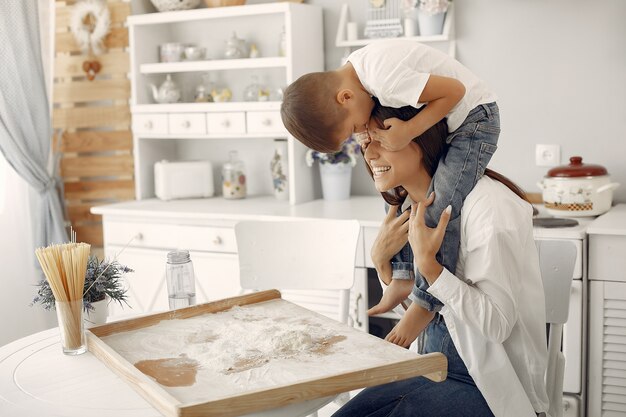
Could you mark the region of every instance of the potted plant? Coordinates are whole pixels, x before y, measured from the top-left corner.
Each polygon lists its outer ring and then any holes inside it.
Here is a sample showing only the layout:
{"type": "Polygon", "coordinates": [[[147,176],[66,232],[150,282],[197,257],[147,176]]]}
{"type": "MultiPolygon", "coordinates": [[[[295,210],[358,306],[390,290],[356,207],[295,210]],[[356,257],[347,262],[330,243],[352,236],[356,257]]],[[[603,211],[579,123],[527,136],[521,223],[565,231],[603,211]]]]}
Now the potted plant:
{"type": "Polygon", "coordinates": [[[323,153],[309,149],[306,154],[306,162],[309,167],[313,165],[315,161],[319,161],[323,196],[325,200],[341,200],[348,199],[350,194],[350,189],[352,168],[356,165],[356,154],[359,149],[359,145],[353,137],[351,137],[343,143],[342,147],[338,152],[332,153],[323,153]]]}
{"type": "Polygon", "coordinates": [[[419,25],[419,30],[420,36],[437,35],[443,33],[443,26],[445,15],[448,9],[450,2],[449,0],[404,0],[403,7],[407,16],[413,16],[417,10],[417,17],[419,25]]]}
{"type": "MultiPolygon", "coordinates": [[[[123,280],[123,274],[134,271],[130,268],[119,263],[115,260],[111,261],[104,260],[100,261],[96,256],[91,255],[88,260],[83,293],[83,307],[88,316],[88,321],[92,323],[102,323],[106,321],[108,306],[109,301],[117,301],[122,307],[124,303],[128,306],[125,286],[123,280]]],[[[40,304],[47,310],[55,310],[55,299],[47,279],[42,279],[37,285],[38,287],[37,294],[33,299],[31,305],[40,304]]]]}

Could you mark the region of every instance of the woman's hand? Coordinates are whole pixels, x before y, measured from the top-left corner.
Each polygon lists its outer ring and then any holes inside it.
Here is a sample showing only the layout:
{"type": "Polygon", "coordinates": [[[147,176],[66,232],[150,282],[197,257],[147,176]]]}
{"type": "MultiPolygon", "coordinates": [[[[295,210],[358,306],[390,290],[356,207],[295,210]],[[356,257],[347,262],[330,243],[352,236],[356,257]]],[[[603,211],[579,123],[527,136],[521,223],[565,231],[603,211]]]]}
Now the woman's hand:
{"type": "Polygon", "coordinates": [[[434,200],[434,193],[433,191],[427,199],[411,207],[411,215],[409,221],[409,226],[408,239],[414,254],[414,259],[416,267],[431,285],[441,273],[442,267],[436,260],[436,255],[441,246],[451,214],[451,207],[449,206],[442,212],[439,223],[436,228],[431,228],[426,225],[425,220],[425,213],[426,207],[430,206],[434,200]]]}
{"type": "MultiPolygon", "coordinates": [[[[397,206],[390,206],[387,214],[380,228],[371,250],[371,258],[376,267],[385,263],[389,263],[393,256],[401,250],[405,246],[408,241],[408,232],[409,226],[408,221],[410,214],[408,210],[402,213],[400,216],[396,217],[397,210],[397,206]]],[[[388,286],[391,282],[385,282],[388,286]]]]}
{"type": "Polygon", "coordinates": [[[378,141],[382,146],[384,148],[390,151],[398,151],[404,148],[416,137],[411,130],[411,124],[398,118],[390,118],[384,120],[383,124],[385,129],[375,128],[370,129],[369,133],[372,139],[378,141]]]}

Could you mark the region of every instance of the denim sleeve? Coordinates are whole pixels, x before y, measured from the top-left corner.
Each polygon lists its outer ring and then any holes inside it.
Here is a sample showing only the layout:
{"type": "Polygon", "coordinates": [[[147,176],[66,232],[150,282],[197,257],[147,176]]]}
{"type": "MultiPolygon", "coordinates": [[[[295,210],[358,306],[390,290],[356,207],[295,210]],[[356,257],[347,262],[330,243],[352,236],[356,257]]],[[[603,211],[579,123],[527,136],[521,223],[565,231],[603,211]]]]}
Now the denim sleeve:
{"type": "Polygon", "coordinates": [[[427,292],[429,285],[427,281],[423,278],[421,274],[416,274],[416,279],[414,287],[412,293],[409,295],[409,299],[427,310],[436,312],[440,311],[443,306],[443,303],[433,295],[427,292]]]}

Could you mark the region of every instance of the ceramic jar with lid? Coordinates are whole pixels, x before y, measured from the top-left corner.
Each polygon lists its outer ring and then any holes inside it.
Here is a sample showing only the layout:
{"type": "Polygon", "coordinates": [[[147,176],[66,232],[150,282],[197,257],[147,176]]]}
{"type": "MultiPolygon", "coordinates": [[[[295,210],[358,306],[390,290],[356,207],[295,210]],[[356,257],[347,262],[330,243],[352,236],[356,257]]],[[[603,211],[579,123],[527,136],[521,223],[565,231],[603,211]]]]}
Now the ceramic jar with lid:
{"type": "Polygon", "coordinates": [[[245,198],[247,193],[246,186],[246,180],[245,167],[243,161],[239,160],[237,151],[229,151],[229,161],[224,164],[222,168],[222,185],[223,197],[226,199],[238,199],[245,198]]]}
{"type": "Polygon", "coordinates": [[[572,217],[595,216],[605,213],[611,208],[613,192],[620,184],[611,182],[607,169],[601,165],[585,164],[580,156],[572,156],[568,165],[552,168],[538,185],[543,191],[543,200],[548,213],[562,217],[572,217]]]}

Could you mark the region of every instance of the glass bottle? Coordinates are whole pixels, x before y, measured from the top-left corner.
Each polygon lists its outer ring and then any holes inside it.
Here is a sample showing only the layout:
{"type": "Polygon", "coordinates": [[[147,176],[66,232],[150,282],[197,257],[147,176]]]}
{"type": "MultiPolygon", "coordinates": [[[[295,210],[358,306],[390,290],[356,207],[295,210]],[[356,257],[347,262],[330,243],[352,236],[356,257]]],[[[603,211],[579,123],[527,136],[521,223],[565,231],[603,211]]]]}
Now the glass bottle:
{"type": "Polygon", "coordinates": [[[178,251],[171,251],[167,253],[166,275],[166,279],[169,302],[169,309],[176,309],[195,305],[196,301],[195,280],[193,265],[188,251],[184,250],[178,251]]]}
{"type": "Polygon", "coordinates": [[[283,26],[282,30],[279,36],[279,40],[278,55],[282,57],[286,56],[287,46],[287,41],[285,27],[283,26]]]}
{"type": "Polygon", "coordinates": [[[229,153],[230,160],[223,165],[222,172],[222,185],[223,197],[226,199],[240,199],[246,197],[246,182],[245,167],[243,161],[238,160],[238,152],[234,150],[229,153]]]}

